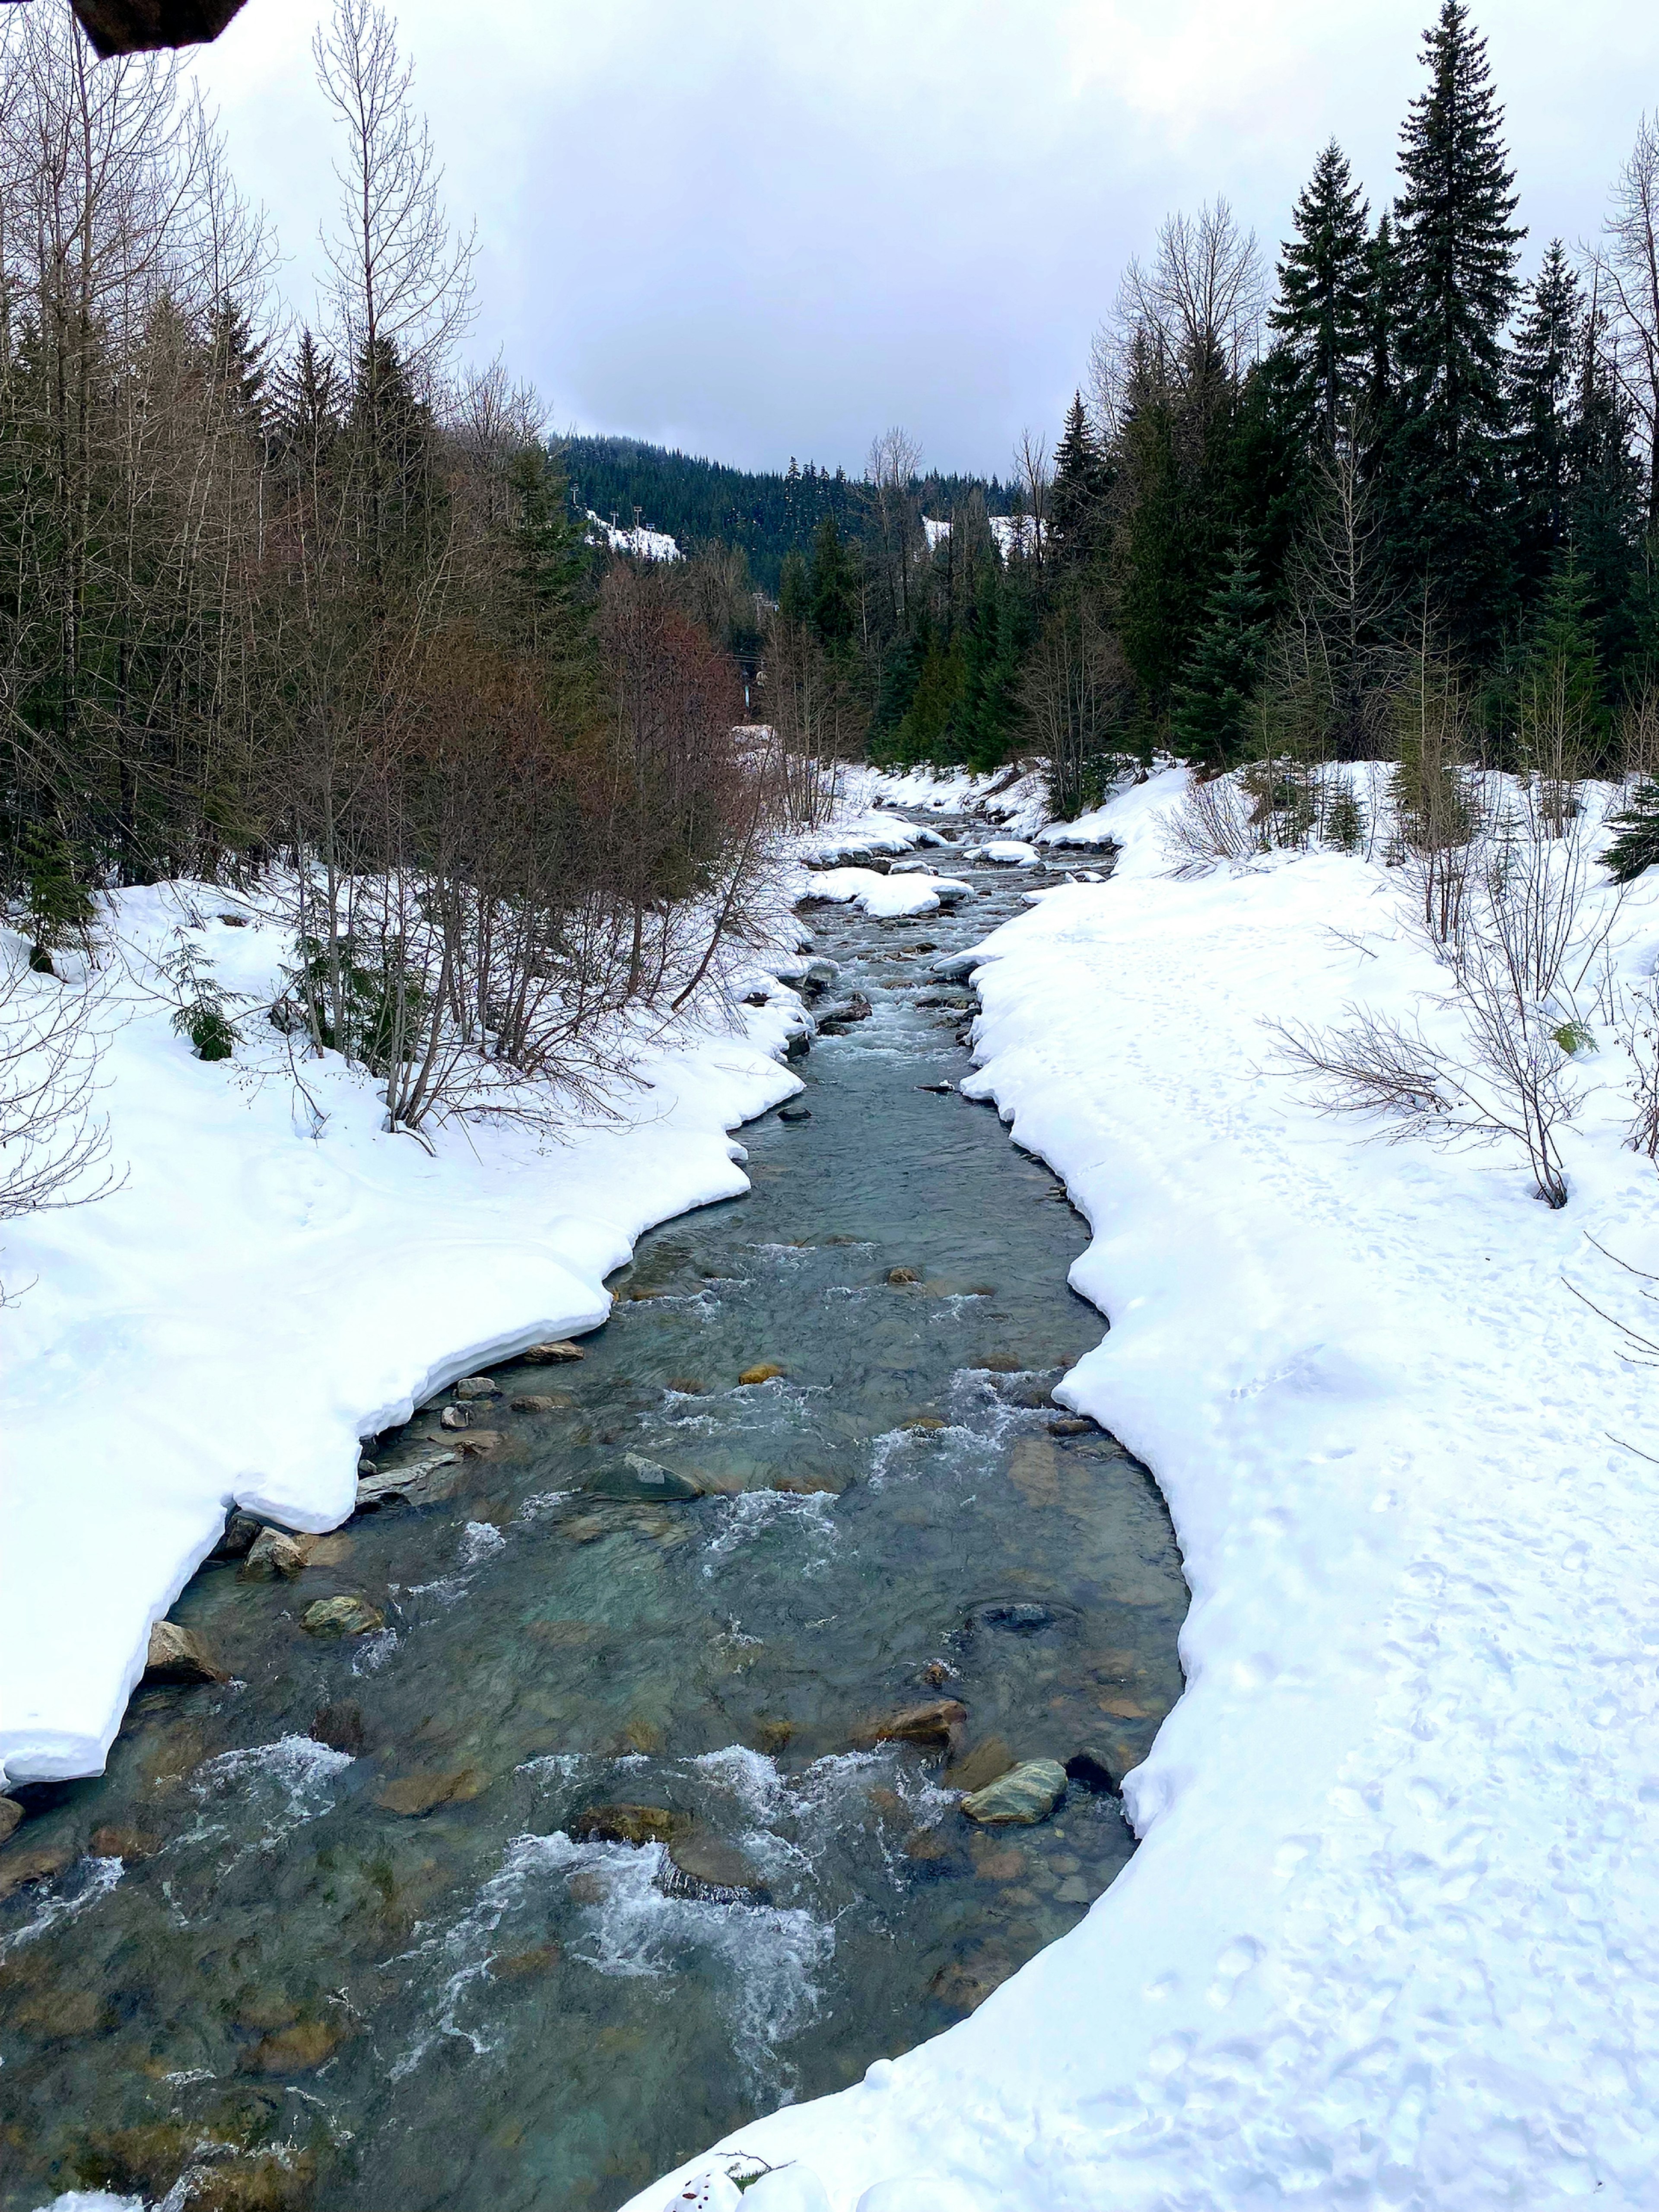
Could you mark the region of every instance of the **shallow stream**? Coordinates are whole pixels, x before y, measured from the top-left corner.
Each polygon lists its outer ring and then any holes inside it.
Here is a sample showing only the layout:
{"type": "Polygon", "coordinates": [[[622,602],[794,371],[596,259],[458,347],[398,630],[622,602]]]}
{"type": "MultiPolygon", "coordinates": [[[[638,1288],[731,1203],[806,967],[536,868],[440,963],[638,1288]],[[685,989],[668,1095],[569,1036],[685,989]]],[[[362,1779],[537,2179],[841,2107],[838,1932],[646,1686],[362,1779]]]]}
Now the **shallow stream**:
{"type": "MultiPolygon", "coordinates": [[[[817,1013],[860,990],[874,1011],[799,1062],[811,1119],[749,1127],[750,1195],[675,1221],[642,1241],[580,1363],[506,1366],[465,1415],[500,1442],[458,1462],[448,1495],[355,1518],[292,1580],[248,1581],[234,1559],[206,1566],[174,1609],[232,1671],[230,1685],[142,1689],[100,1780],[27,1792],[31,1815],[12,1844],[70,1856],[66,1870],[0,1903],[0,2205],[27,2212],[69,2186],[100,2185],[201,2206],[373,2212],[614,2207],[654,2173],[778,2102],[831,2090],[953,2021],[1083,1915],[1132,1850],[1116,1796],[1079,1781],[1041,1826],[974,1830],[956,1793],[1018,1760],[1096,1751],[1113,1772],[1134,1761],[1181,1687],[1175,1643],[1188,1598],[1169,1522],[1149,1476],[1105,1434],[1059,1419],[1048,1393],[1103,1324],[1064,1285],[1085,1232],[1048,1170],[1012,1146],[993,1111],[927,1088],[967,1073],[967,994],[929,970],[1018,908],[1034,877],[937,857],[978,893],[953,913],[878,925],[842,907],[810,909],[818,949],[842,966],[817,1013]],[[627,1452],[690,1475],[706,1493],[687,1502],[608,1495],[627,1452]],[[967,1708],[952,1743],[876,1741],[884,1716],[951,1698],[967,1708]],[[385,1613],[384,1628],[329,1643],[301,1632],[307,1606],[356,1592],[385,1613]]],[[[385,1468],[439,1442],[446,1396],[370,1451],[385,1468]]]]}

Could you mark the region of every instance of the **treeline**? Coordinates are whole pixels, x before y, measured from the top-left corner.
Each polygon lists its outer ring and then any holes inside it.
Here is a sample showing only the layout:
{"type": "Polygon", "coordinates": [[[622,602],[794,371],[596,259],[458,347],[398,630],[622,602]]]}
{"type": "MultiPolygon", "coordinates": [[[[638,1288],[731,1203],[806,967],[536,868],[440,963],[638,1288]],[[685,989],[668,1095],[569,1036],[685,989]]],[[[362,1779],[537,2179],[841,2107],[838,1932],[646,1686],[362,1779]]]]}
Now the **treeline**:
{"type": "MultiPolygon", "coordinates": [[[[383,1079],[392,1127],[477,1102],[518,1111],[530,1076],[580,1086],[599,1071],[623,1018],[684,1001],[742,927],[768,825],[788,794],[735,730],[744,711],[738,668],[699,613],[696,576],[607,562],[583,543],[534,398],[501,369],[458,371],[453,346],[469,316],[471,245],[445,219],[437,166],[387,15],[368,0],[343,0],[314,44],[319,87],[341,126],[343,204],[317,329],[289,327],[268,310],[272,244],[241,203],[200,106],[184,101],[171,60],[95,61],[62,0],[43,0],[0,26],[0,875],[9,915],[42,968],[94,922],[101,890],[181,877],[258,886],[292,918],[295,962],[272,1019],[310,1045],[335,1047],[383,1079]]],[[[186,944],[173,978],[198,1049],[234,1043],[234,1024],[186,944]]]]}
{"type": "Polygon", "coordinates": [[[1374,214],[1338,145],[1327,145],[1297,204],[1273,281],[1223,201],[1164,224],[1149,261],[1132,264],[1051,458],[1025,447],[1016,504],[1042,524],[1002,558],[972,495],[957,504],[951,538],[930,548],[915,507],[866,527],[847,583],[848,551],[825,532],[793,590],[808,629],[853,665],[878,757],[992,764],[1022,750],[1046,754],[1066,810],[1097,797],[1119,763],[1166,745],[1212,770],[1260,758],[1294,778],[1313,763],[1395,751],[1413,682],[1419,714],[1456,722],[1459,748],[1502,765],[1569,751],[1585,769],[1646,763],[1659,666],[1659,482],[1653,466],[1659,356],[1659,129],[1646,122],[1614,188],[1606,237],[1582,264],[1552,240],[1530,284],[1518,283],[1518,201],[1484,47],[1461,0],[1446,0],[1423,46],[1425,83],[1401,128],[1399,199],[1374,214]],[[859,601],[856,655],[846,607],[859,601]]]}
{"type": "MultiPolygon", "coordinates": [[[[628,438],[570,435],[559,448],[577,515],[588,509],[625,529],[639,524],[672,534],[685,552],[720,551],[742,555],[752,585],[774,599],[781,589],[783,562],[791,551],[806,554],[823,520],[833,520],[842,538],[860,535],[868,507],[865,481],[792,456],[786,471],[748,471],[628,438]]],[[[1009,488],[999,483],[930,471],[911,487],[920,513],[945,514],[974,488],[981,491],[992,512],[1006,512],[1012,502],[1009,488]]]]}

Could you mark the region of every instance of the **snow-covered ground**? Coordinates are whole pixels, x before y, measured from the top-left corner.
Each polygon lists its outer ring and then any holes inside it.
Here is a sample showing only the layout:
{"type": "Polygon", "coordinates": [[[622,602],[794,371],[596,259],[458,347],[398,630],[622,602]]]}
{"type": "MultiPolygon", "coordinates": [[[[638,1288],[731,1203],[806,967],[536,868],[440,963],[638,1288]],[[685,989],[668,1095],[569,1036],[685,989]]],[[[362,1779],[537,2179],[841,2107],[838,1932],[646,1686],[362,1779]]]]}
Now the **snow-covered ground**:
{"type": "Polygon", "coordinates": [[[621,527],[614,520],[607,520],[590,508],[585,511],[589,528],[588,536],[595,542],[608,544],[611,550],[648,560],[678,561],[684,556],[676,538],[670,533],[655,531],[640,524],[629,528],[621,527]]]}
{"type": "Polygon", "coordinates": [[[843,866],[815,872],[800,895],[803,899],[854,903],[874,920],[891,920],[932,913],[973,896],[972,886],[965,882],[930,873],[883,874],[859,867],[843,866]]]}
{"type": "MultiPolygon", "coordinates": [[[[1289,2204],[1331,2212],[1450,2212],[1659,2204],[1659,1467],[1646,1456],[1651,1381],[1570,1286],[1620,1317],[1642,1319],[1641,1283],[1616,1263],[1659,1270],[1659,1176],[1625,1145],[1628,1068],[1602,1007],[1572,1061],[1579,1119],[1561,1135],[1571,1199],[1550,1211],[1516,1152],[1367,1141],[1368,1124],[1319,1117],[1275,1066],[1267,1019],[1332,1024],[1361,1004],[1450,1033],[1443,971],[1404,927],[1401,873],[1336,854],[1279,854],[1180,881],[1169,875],[1161,825],[1184,780],[1163,774],[1103,809],[1099,826],[1125,849],[1112,882],[1048,886],[982,949],[976,1091],[1063,1176],[1093,1235],[1073,1278],[1112,1325],[1062,1388],[1151,1466],[1172,1510],[1194,1596],[1182,1644],[1188,1689],[1125,1792],[1142,1847],[1087,1918],[943,2037],[871,2069],[860,2086],[742,2129],[730,2144],[791,2168],[741,2203],[863,2212],[1224,2212],[1289,2204]]],[[[1626,898],[1613,934],[1626,987],[1651,974],[1659,945],[1659,870],[1626,898]]],[[[661,2212],[689,2177],[720,2168],[705,2156],[636,2197],[633,2212],[661,2212]]],[[[1605,917],[1613,896],[1599,876],[1586,914],[1605,917]]],[[[705,2201],[739,2201],[720,2178],[705,2201]]]]}
{"type": "MultiPolygon", "coordinates": [[[[649,1224],[748,1188],[729,1130],[799,1087],[776,1057],[802,1018],[793,992],[647,1048],[635,1084],[616,1087],[613,1121],[593,1115],[551,1138],[477,1124],[436,1131],[432,1156],[409,1136],[384,1136],[374,1085],[331,1054],[294,1066],[264,1014],[292,948],[274,923],[228,927],[218,917],[251,910],[199,884],[120,894],[108,927],[127,956],[109,1002],[100,1083],[120,1188],[91,1204],[6,1224],[0,1276],[15,1303],[4,1312],[0,1541],[8,1595],[0,1611],[0,1763],[12,1782],[96,1772],[143,1664],[149,1632],[216,1540],[233,1501],[301,1530],[330,1528],[353,1510],[359,1437],[399,1419],[447,1381],[534,1341],[592,1328],[610,1310],[603,1281],[649,1224]],[[235,1058],[204,1064],[170,1028],[173,1003],[150,964],[192,921],[190,937],[251,1008],[235,1058]]],[[[41,977],[27,987],[41,1000],[67,987],[41,977]]],[[[776,965],[786,966],[795,926],[786,922],[776,965]]]]}
{"type": "Polygon", "coordinates": [[[1042,763],[1023,763],[993,772],[978,773],[963,769],[944,769],[926,766],[903,771],[854,768],[845,773],[848,806],[878,809],[890,807],[955,815],[977,814],[1007,827],[1015,836],[1033,837],[1051,817],[1042,763]]]}

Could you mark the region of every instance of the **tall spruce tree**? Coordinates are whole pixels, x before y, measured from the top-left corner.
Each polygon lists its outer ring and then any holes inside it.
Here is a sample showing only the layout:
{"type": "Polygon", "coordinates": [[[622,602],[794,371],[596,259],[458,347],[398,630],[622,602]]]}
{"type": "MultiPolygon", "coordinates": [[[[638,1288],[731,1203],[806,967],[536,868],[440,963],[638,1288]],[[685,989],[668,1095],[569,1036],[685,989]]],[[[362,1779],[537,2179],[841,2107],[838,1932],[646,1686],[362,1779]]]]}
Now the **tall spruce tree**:
{"type": "Polygon", "coordinates": [[[1205,620],[1176,691],[1172,720],[1176,746],[1189,759],[1215,771],[1234,765],[1243,753],[1251,700],[1260,680],[1267,629],[1267,601],[1242,536],[1236,544],[1227,572],[1209,595],[1205,620]]]}
{"type": "Polygon", "coordinates": [[[1279,296],[1267,319],[1310,392],[1327,447],[1334,448],[1364,389],[1371,341],[1368,323],[1370,287],[1369,207],[1334,137],[1319,155],[1312,178],[1298,199],[1294,214],[1295,236],[1282,246],[1279,271],[1279,296]]]}
{"type": "Polygon", "coordinates": [[[1079,393],[1075,393],[1055,454],[1048,512],[1048,531],[1054,559],[1062,568],[1073,569],[1086,564],[1102,548],[1108,526],[1107,501],[1112,477],[1107,457],[1079,393]]]}
{"type": "Polygon", "coordinates": [[[824,646],[833,650],[850,647],[857,634],[858,600],[854,564],[832,515],[825,514],[814,532],[810,581],[811,611],[813,625],[824,646]]]}
{"type": "Polygon", "coordinates": [[[1513,424],[1511,457],[1516,507],[1517,552],[1523,588],[1538,586],[1568,536],[1577,410],[1583,391],[1583,311],[1577,275],[1559,238],[1550,241],[1537,276],[1528,288],[1509,358],[1509,380],[1513,424]]]}
{"type": "Polygon", "coordinates": [[[1396,532],[1413,569],[1425,575],[1456,643],[1478,653],[1498,635],[1506,614],[1510,558],[1504,466],[1508,412],[1502,333],[1516,295],[1516,257],[1523,232],[1511,222],[1517,203],[1483,41],[1474,31],[1464,0],[1443,0],[1437,23],[1425,34],[1429,88],[1415,100],[1402,130],[1400,165],[1406,187],[1396,204],[1401,298],[1396,349],[1402,414],[1392,441],[1390,485],[1396,532]]]}

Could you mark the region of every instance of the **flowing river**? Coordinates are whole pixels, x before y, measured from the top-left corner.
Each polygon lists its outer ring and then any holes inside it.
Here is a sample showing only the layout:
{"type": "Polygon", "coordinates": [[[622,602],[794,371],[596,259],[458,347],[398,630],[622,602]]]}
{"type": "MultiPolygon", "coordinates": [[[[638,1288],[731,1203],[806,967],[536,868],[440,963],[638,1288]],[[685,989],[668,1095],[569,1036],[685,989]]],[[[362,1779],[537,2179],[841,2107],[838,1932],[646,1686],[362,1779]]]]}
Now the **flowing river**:
{"type": "MultiPolygon", "coordinates": [[[[744,1130],[753,1191],[648,1235],[580,1364],[507,1365],[464,1414],[500,1442],[456,1463],[447,1495],[361,1516],[317,1547],[297,1580],[251,1580],[234,1559],[208,1564],[173,1610],[234,1671],[230,1685],[142,1689],[100,1780],[31,1790],[22,1841],[74,1852],[65,1873],[0,1903],[0,2203],[26,2212],[78,2185],[233,2212],[611,2209],[655,2173],[777,2103],[832,2090],[961,2017],[1032,1954],[1070,1929],[1128,1858],[1133,1840],[1101,1774],[1134,1762],[1181,1687],[1176,1641],[1188,1599],[1170,1522],[1149,1476],[1107,1435],[1062,1418],[1048,1394],[1103,1325],[1065,1284],[1085,1231],[1046,1168],[1013,1147],[994,1111],[928,1086],[967,1074],[967,994],[929,970],[1018,909],[1036,876],[933,856],[978,893],[951,913],[882,925],[843,907],[808,909],[819,951],[842,964],[818,1015],[859,990],[874,1010],[800,1061],[810,1120],[766,1118],[744,1130]],[[975,1829],[956,1795],[1019,1759],[1071,1758],[1098,1755],[1040,1826],[975,1829]],[[383,1629],[329,1644],[299,1629],[310,1603],[357,1592],[385,1613],[383,1629]],[[884,1718],[950,1698],[966,1717],[914,1723],[921,1741],[881,1739],[884,1718]],[[684,1503],[628,1468],[627,1453],[685,1475],[684,1503]]],[[[370,1452],[386,1468],[441,1441],[446,1395],[370,1452]]]]}

